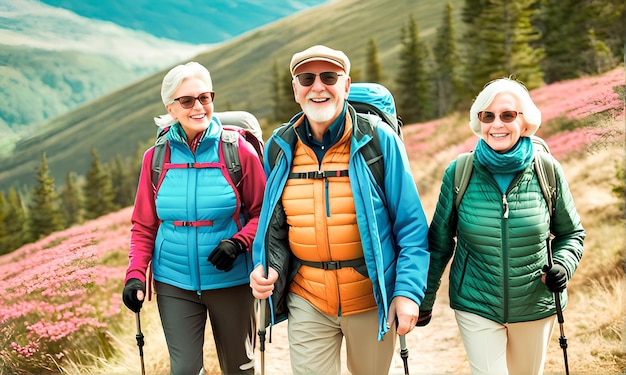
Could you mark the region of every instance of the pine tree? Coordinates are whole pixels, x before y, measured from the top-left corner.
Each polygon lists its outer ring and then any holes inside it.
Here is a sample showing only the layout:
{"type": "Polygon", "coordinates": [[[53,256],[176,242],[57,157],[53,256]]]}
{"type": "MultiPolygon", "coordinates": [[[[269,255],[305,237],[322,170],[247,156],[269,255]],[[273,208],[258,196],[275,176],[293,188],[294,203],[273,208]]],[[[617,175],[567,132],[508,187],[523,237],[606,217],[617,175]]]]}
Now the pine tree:
{"type": "Polygon", "coordinates": [[[588,32],[592,31],[597,41],[607,46],[612,52],[615,65],[626,59],[625,53],[626,41],[626,2],[623,0],[605,0],[601,1],[588,1],[589,12],[589,16],[586,21],[588,32]]]}
{"type": "Polygon", "coordinates": [[[381,83],[383,77],[382,70],[382,66],[380,62],[378,54],[378,49],[375,41],[372,37],[368,43],[366,53],[366,66],[365,71],[366,73],[365,80],[369,82],[376,82],[381,83]]]}
{"type": "Polygon", "coordinates": [[[442,117],[455,110],[459,100],[458,99],[461,89],[458,74],[458,55],[454,32],[453,20],[452,16],[453,10],[452,4],[448,2],[445,8],[440,27],[437,30],[434,52],[435,60],[437,65],[435,71],[437,79],[437,112],[438,117],[442,117]]]}
{"type": "Polygon", "coordinates": [[[86,178],[86,183],[84,187],[85,207],[85,219],[93,219],[108,213],[112,212],[117,209],[114,203],[114,193],[111,180],[109,174],[101,164],[95,148],[92,152],[92,162],[86,178]]]}
{"type": "Polygon", "coordinates": [[[407,27],[403,27],[401,31],[401,44],[402,46],[399,59],[400,65],[396,79],[398,87],[396,92],[398,112],[402,117],[405,123],[419,122],[425,120],[429,117],[430,99],[430,90],[426,68],[426,59],[428,55],[428,50],[426,46],[419,41],[418,28],[416,21],[410,15],[407,27]]]}
{"type": "Polygon", "coordinates": [[[20,193],[15,188],[11,187],[8,192],[7,199],[6,213],[7,215],[4,223],[7,233],[6,244],[9,251],[14,250],[31,241],[32,238],[27,225],[26,211],[20,193]]]}
{"type": "Polygon", "coordinates": [[[283,76],[278,74],[277,78],[279,79],[280,93],[280,98],[279,115],[277,119],[277,123],[283,123],[288,121],[294,115],[302,110],[299,104],[295,100],[293,90],[291,73],[288,69],[283,76]]]}
{"type": "Polygon", "coordinates": [[[480,17],[489,0],[465,0],[465,4],[462,9],[462,22],[466,25],[463,37],[460,51],[463,69],[461,73],[463,87],[462,98],[471,100],[475,96],[485,83],[484,72],[479,71],[479,56],[486,48],[486,40],[482,39],[479,32],[483,26],[480,17]]]}
{"type": "Polygon", "coordinates": [[[114,192],[114,204],[118,207],[126,207],[131,206],[134,200],[135,185],[130,174],[130,170],[127,166],[128,163],[124,161],[121,155],[117,154],[113,161],[110,171],[113,190],[114,192]]]}
{"type": "Polygon", "coordinates": [[[537,20],[538,26],[542,31],[541,44],[545,52],[545,58],[541,64],[545,79],[547,83],[580,77],[585,65],[584,54],[590,48],[587,36],[586,25],[586,18],[590,16],[586,4],[588,0],[544,0],[537,20]],[[573,13],[572,9],[577,9],[573,13]]]}
{"type": "Polygon", "coordinates": [[[615,66],[615,60],[608,45],[603,41],[599,39],[593,29],[590,29],[587,34],[590,47],[588,51],[582,55],[585,57],[585,72],[592,74],[600,74],[611,69],[611,68],[615,66]]]}
{"type": "Polygon", "coordinates": [[[540,37],[540,33],[531,23],[531,19],[537,12],[537,0],[467,0],[464,8],[463,19],[467,24],[467,40],[465,52],[466,82],[467,88],[476,94],[488,81],[498,78],[511,76],[521,81],[530,89],[540,86],[543,82],[543,75],[540,68],[540,64],[543,57],[543,49],[531,47],[540,37]]]}
{"type": "Polygon", "coordinates": [[[155,139],[151,139],[143,142],[138,142],[136,150],[134,155],[130,164],[130,171],[129,173],[131,177],[133,182],[134,190],[136,193],[136,188],[138,184],[139,179],[143,161],[144,155],[147,149],[154,145],[155,139]]]}
{"type": "Polygon", "coordinates": [[[30,230],[32,235],[32,239],[36,240],[53,232],[63,229],[64,225],[59,206],[58,197],[55,186],[54,179],[50,176],[45,154],[42,155],[41,165],[36,175],[37,184],[32,188],[30,196],[29,212],[30,230]]]}
{"type": "Polygon", "coordinates": [[[61,212],[68,227],[74,224],[79,224],[83,222],[83,211],[82,207],[83,201],[83,195],[81,190],[76,181],[76,174],[73,172],[69,172],[66,176],[65,186],[63,186],[60,193],[61,205],[61,212]]]}

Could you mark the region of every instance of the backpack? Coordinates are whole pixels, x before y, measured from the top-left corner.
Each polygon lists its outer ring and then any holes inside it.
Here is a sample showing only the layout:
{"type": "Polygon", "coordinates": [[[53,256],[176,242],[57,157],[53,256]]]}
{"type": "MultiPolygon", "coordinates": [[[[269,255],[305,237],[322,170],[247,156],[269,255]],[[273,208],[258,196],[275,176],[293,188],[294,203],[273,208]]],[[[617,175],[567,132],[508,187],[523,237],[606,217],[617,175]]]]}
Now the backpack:
{"type": "MultiPolygon", "coordinates": [[[[531,138],[535,153],[534,162],[534,168],[543,194],[548,206],[550,217],[552,218],[556,205],[557,187],[555,167],[548,146],[544,140],[536,136],[531,136],[531,138]]],[[[473,151],[463,153],[458,156],[454,176],[454,182],[455,208],[458,210],[460,203],[469,183],[473,166],[473,151]]]]}
{"type": "MultiPolygon", "coordinates": [[[[382,85],[377,83],[352,83],[347,98],[349,104],[354,108],[357,113],[358,121],[363,121],[369,124],[366,128],[368,134],[372,136],[373,140],[361,148],[361,152],[365,159],[379,187],[384,188],[384,162],[378,134],[375,130],[378,123],[378,118],[380,118],[384,124],[389,125],[402,141],[403,137],[401,128],[403,123],[400,117],[396,115],[395,101],[392,95],[388,89],[382,85]]],[[[267,152],[271,170],[280,156],[280,150],[272,143],[270,143],[267,152]]],[[[282,135],[292,128],[296,119],[302,116],[302,112],[296,115],[286,124],[282,126],[276,131],[278,135],[282,135]]],[[[326,177],[326,173],[316,173],[316,178],[322,178],[326,177]]]]}
{"type": "Polygon", "coordinates": [[[377,116],[383,120],[383,122],[390,126],[399,137],[403,139],[401,128],[403,124],[402,119],[396,115],[396,110],[394,98],[387,88],[380,84],[376,83],[352,83],[350,89],[347,100],[355,109],[357,113],[368,114],[372,114],[377,116]]]}
{"type": "MultiPolygon", "coordinates": [[[[238,139],[241,135],[246,141],[252,145],[261,161],[263,160],[263,154],[264,144],[262,138],[262,131],[259,123],[255,116],[248,112],[242,111],[230,111],[226,112],[215,112],[214,116],[218,118],[223,126],[221,137],[223,157],[233,185],[238,188],[242,178],[242,170],[238,150],[238,139]]],[[[161,181],[162,177],[163,166],[169,157],[169,148],[166,134],[169,130],[169,126],[158,129],[155,143],[151,169],[153,189],[155,193],[161,181]]]]}

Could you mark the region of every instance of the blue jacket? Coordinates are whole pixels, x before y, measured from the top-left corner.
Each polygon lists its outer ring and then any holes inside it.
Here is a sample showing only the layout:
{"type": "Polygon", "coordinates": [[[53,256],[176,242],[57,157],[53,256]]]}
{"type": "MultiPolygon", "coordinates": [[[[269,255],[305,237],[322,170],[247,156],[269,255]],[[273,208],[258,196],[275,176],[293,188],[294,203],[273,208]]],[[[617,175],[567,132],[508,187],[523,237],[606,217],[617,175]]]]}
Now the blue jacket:
{"type": "MultiPolygon", "coordinates": [[[[373,285],[374,296],[378,307],[379,341],[387,331],[386,323],[390,301],[397,296],[405,296],[420,305],[424,296],[429,262],[427,235],[428,225],[411,171],[411,167],[402,142],[387,125],[378,120],[378,126],[372,130],[369,122],[357,117],[353,108],[349,106],[346,122],[354,120],[348,171],[355,202],[356,219],[360,233],[368,273],[373,285]],[[372,131],[376,131],[384,159],[384,188],[379,187],[360,150],[366,144],[372,141],[372,131]]],[[[287,319],[286,299],[290,284],[299,266],[292,257],[288,242],[286,218],[281,202],[282,193],[293,162],[293,151],[297,140],[294,128],[303,123],[301,117],[285,132],[279,132],[278,128],[266,144],[264,165],[268,176],[264,201],[260,215],[258,231],[253,246],[253,258],[255,265],[274,268],[279,274],[273,294],[269,299],[271,315],[267,323],[275,324],[287,319]],[[273,167],[270,171],[269,151],[269,147],[279,147],[281,151],[273,167]]]]}

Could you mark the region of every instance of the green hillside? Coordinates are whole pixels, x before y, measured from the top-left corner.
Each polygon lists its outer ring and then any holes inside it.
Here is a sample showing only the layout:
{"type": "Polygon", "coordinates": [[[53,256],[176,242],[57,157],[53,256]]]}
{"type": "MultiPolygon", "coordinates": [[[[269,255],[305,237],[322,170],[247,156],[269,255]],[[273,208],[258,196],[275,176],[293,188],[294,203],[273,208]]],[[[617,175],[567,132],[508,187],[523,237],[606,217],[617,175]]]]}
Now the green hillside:
{"type": "MultiPolygon", "coordinates": [[[[325,44],[345,51],[352,59],[353,71],[364,70],[366,46],[369,39],[374,37],[386,79],[382,82],[393,90],[393,80],[400,48],[400,31],[411,14],[417,22],[422,40],[431,41],[440,22],[445,1],[430,2],[409,0],[343,0],[334,2],[289,17],[260,30],[236,39],[195,59],[209,68],[213,77],[216,95],[215,110],[241,109],[252,112],[266,125],[274,127],[263,120],[272,112],[271,95],[272,66],[277,63],[287,71],[292,54],[313,44],[325,44]]],[[[47,123],[39,132],[19,142],[12,156],[0,160],[0,189],[6,189],[13,184],[19,187],[34,184],[34,174],[45,151],[51,175],[60,185],[69,171],[85,174],[91,161],[91,149],[96,148],[102,161],[107,162],[117,154],[128,156],[136,154],[138,144],[152,138],[157,130],[151,118],[166,112],[160,98],[160,83],[166,71],[162,71],[118,91],[86,104],[71,112],[47,123]]],[[[452,0],[457,20],[463,0],[452,0]]]]}

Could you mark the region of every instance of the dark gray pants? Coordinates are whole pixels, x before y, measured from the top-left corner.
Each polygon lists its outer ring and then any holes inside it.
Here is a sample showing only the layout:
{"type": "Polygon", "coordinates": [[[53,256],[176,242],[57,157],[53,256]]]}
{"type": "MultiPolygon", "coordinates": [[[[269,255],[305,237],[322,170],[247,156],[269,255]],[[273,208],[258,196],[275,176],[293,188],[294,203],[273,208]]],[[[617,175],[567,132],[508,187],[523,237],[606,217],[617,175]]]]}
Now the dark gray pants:
{"type": "Polygon", "coordinates": [[[205,291],[200,296],[194,291],[188,291],[156,281],[157,302],[168,348],[172,375],[183,375],[198,374],[203,367],[203,349],[207,312],[210,320],[218,358],[222,372],[227,375],[241,374],[254,375],[254,352],[256,325],[254,306],[254,299],[248,284],[229,288],[205,291]]]}

